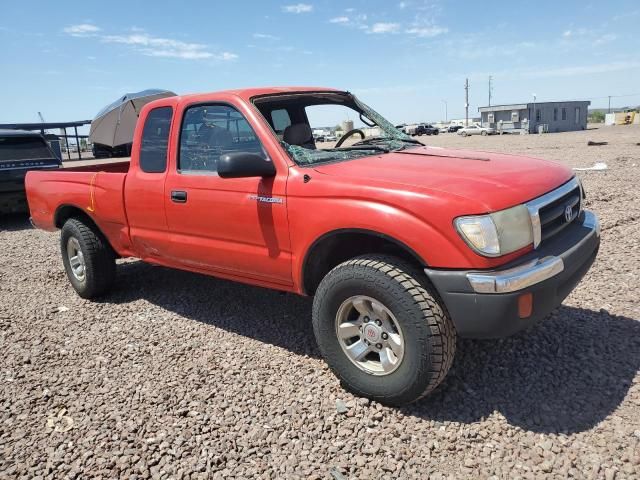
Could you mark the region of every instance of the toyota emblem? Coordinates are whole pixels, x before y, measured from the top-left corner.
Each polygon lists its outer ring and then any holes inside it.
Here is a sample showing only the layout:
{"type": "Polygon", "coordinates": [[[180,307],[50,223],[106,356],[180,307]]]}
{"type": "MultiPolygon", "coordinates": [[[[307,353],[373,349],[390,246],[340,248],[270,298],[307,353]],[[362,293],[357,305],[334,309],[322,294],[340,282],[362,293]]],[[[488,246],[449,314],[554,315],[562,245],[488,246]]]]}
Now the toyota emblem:
{"type": "Polygon", "coordinates": [[[573,213],[572,206],[568,205],[569,206],[566,206],[564,214],[565,218],[565,220],[567,223],[571,222],[573,215],[573,213]]]}

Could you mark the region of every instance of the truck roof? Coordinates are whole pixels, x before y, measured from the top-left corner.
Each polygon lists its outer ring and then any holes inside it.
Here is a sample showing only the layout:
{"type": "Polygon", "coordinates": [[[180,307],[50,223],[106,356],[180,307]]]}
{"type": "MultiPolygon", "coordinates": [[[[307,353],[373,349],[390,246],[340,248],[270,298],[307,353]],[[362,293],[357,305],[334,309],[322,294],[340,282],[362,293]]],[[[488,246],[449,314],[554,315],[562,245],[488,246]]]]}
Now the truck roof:
{"type": "Polygon", "coordinates": [[[208,97],[213,94],[230,94],[235,95],[247,101],[254,97],[265,95],[271,95],[293,93],[316,92],[340,92],[342,91],[333,88],[321,87],[301,87],[289,86],[287,87],[258,87],[239,89],[235,89],[220,91],[183,95],[179,96],[178,98],[198,99],[198,97],[208,97]]]}

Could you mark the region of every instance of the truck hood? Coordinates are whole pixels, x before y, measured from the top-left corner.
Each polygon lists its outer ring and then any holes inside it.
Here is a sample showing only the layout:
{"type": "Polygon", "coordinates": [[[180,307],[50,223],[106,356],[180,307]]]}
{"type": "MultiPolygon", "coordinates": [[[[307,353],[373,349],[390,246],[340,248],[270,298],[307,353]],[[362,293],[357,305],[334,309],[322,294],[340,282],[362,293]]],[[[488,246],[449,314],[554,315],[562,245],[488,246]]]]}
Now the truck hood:
{"type": "Polygon", "coordinates": [[[481,209],[488,212],[510,207],[530,200],[556,188],[572,178],[574,173],[568,168],[550,161],[517,155],[430,147],[419,147],[397,152],[360,158],[337,163],[316,166],[315,170],[322,174],[353,179],[371,184],[385,185],[390,187],[395,184],[407,189],[434,193],[438,191],[466,198],[482,205],[481,209]]]}

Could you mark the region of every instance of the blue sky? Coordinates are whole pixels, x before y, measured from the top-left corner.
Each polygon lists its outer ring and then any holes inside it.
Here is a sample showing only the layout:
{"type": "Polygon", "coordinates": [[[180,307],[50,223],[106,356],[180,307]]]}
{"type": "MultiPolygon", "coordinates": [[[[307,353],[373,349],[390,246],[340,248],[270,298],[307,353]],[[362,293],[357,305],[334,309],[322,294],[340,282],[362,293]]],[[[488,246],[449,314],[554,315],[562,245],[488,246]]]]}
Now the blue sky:
{"type": "Polygon", "coordinates": [[[233,2],[225,1],[153,2],[153,7],[134,1],[38,1],[4,3],[0,20],[1,67],[0,122],[36,122],[39,110],[49,122],[92,118],[101,108],[126,92],[161,87],[183,93],[262,85],[321,85],[351,90],[393,122],[432,121],[444,118],[446,100],[449,118],[464,117],[464,79],[469,76],[471,113],[487,103],[488,75],[494,77],[493,104],[530,101],[533,92],[539,100],[591,99],[593,106],[607,106],[607,95],[626,95],[612,100],[614,106],[640,103],[640,4],[637,0],[504,2],[500,1],[434,0],[378,1],[350,0],[335,2],[326,0],[233,2]]]}

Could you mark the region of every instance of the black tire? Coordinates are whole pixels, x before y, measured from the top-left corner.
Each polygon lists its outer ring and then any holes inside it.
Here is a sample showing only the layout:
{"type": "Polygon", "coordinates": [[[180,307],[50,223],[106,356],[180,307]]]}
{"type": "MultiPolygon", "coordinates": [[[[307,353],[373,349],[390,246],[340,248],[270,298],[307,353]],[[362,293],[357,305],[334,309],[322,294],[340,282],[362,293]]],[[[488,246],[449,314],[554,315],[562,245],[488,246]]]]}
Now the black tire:
{"type": "Polygon", "coordinates": [[[344,262],[329,272],[319,285],[313,303],[313,324],[315,337],[325,361],[340,380],[344,388],[360,396],[366,397],[387,405],[397,406],[415,401],[431,393],[444,379],[453,361],[456,345],[456,331],[443,304],[420,270],[396,257],[377,255],[367,255],[344,262]],[[336,317],[338,310],[344,301],[356,295],[367,296],[377,300],[390,310],[402,330],[405,341],[404,356],[398,367],[390,373],[380,376],[371,374],[359,369],[344,352],[336,331],[336,317]]]}
{"type": "Polygon", "coordinates": [[[114,283],[116,270],[115,265],[115,255],[111,247],[95,226],[85,223],[81,219],[71,218],[66,221],[62,228],[61,235],[61,251],[64,265],[69,281],[80,297],[89,299],[98,297],[108,292],[114,283]],[[83,279],[77,278],[71,267],[67,248],[70,238],[76,238],[83,256],[85,265],[83,279]]]}

